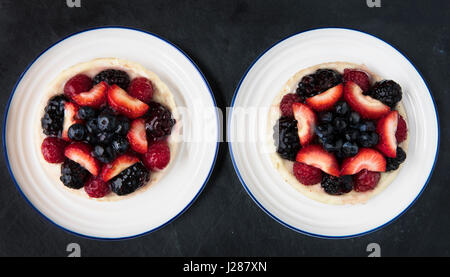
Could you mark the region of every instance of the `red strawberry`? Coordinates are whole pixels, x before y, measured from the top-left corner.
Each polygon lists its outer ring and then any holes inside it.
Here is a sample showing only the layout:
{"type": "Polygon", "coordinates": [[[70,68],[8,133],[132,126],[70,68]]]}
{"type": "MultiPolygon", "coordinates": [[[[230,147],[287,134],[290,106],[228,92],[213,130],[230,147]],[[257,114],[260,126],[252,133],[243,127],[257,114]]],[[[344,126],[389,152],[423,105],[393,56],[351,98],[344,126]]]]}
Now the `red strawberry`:
{"type": "Polygon", "coordinates": [[[76,117],[78,110],[78,106],[73,103],[69,102],[66,102],[65,105],[64,115],[64,119],[62,135],[62,139],[66,140],[67,141],[71,141],[69,137],[68,136],[68,131],[70,127],[76,123],[78,123],[81,121],[76,119],[76,117]]]}
{"type": "Polygon", "coordinates": [[[353,177],[354,183],[354,190],[359,192],[363,192],[367,191],[372,190],[376,187],[382,175],[378,172],[374,172],[364,169],[358,173],[353,177]]]}
{"type": "Polygon", "coordinates": [[[128,88],[128,93],[132,96],[146,103],[150,102],[152,98],[154,90],[152,82],[146,78],[142,77],[140,77],[132,80],[128,88]]]}
{"type": "Polygon", "coordinates": [[[105,196],[110,192],[110,188],[109,186],[103,179],[99,177],[91,176],[86,183],[84,187],[84,189],[89,196],[93,198],[101,198],[105,196]]]}
{"type": "Polygon", "coordinates": [[[106,103],[106,95],[108,87],[107,83],[105,82],[101,82],[88,91],[73,95],[72,98],[74,102],[81,106],[88,106],[94,108],[98,108],[104,104],[106,103]]]}
{"type": "Polygon", "coordinates": [[[399,115],[397,128],[395,136],[396,136],[397,142],[398,143],[400,143],[406,140],[407,136],[407,130],[408,130],[406,122],[402,116],[400,115],[399,115]]]}
{"type": "Polygon", "coordinates": [[[328,152],[318,145],[310,145],[303,148],[298,152],[296,159],[297,162],[303,163],[320,169],[326,173],[335,176],[339,176],[339,165],[334,155],[328,152]]]}
{"type": "Polygon", "coordinates": [[[148,148],[148,142],[147,140],[145,124],[146,124],[145,119],[141,118],[140,118],[133,121],[127,135],[128,140],[130,143],[130,147],[135,151],[139,153],[146,153],[148,148]]]}
{"type": "Polygon", "coordinates": [[[363,94],[363,90],[355,82],[350,81],[345,84],[344,89],[344,97],[345,99],[352,109],[359,113],[363,118],[370,119],[377,119],[388,113],[391,109],[380,101],[369,96],[363,94]]]}
{"type": "Polygon", "coordinates": [[[111,107],[118,112],[128,117],[129,118],[134,119],[144,115],[150,107],[146,104],[138,99],[131,96],[124,90],[118,86],[114,84],[109,89],[107,95],[108,102],[111,107]]]}
{"type": "Polygon", "coordinates": [[[360,70],[352,69],[345,69],[344,72],[343,78],[344,82],[348,82],[351,81],[355,83],[364,91],[368,91],[370,88],[370,79],[369,75],[365,72],[360,70]]]}
{"type": "Polygon", "coordinates": [[[293,103],[293,110],[294,116],[298,123],[298,133],[300,141],[302,146],[306,146],[313,140],[314,136],[314,130],[317,123],[317,117],[313,110],[305,104],[299,103],[293,103]]]}
{"type": "Polygon", "coordinates": [[[375,150],[370,148],[361,148],[358,153],[358,154],[353,157],[348,158],[343,161],[341,168],[341,175],[353,175],[359,172],[364,169],[375,172],[385,172],[386,168],[386,160],[382,154],[375,150]]]}
{"type": "Polygon", "coordinates": [[[321,182],[322,178],[322,172],[321,170],[317,168],[303,163],[295,162],[294,161],[293,169],[294,175],[300,183],[307,186],[317,184],[321,182]]]}
{"type": "Polygon", "coordinates": [[[88,144],[80,142],[76,142],[66,147],[65,152],[65,156],[69,159],[79,164],[91,173],[92,175],[97,176],[100,170],[101,164],[98,160],[91,155],[92,147],[88,144]]]}
{"type": "Polygon", "coordinates": [[[130,155],[126,154],[121,156],[117,158],[111,163],[104,165],[103,170],[102,168],[101,176],[104,181],[107,182],[118,175],[124,170],[133,165],[141,161],[137,157],[130,155]]]}
{"type": "Polygon", "coordinates": [[[65,148],[68,144],[67,142],[63,140],[56,137],[49,137],[45,138],[41,146],[41,150],[44,158],[47,162],[52,163],[60,163],[64,162],[65,158],[64,152],[65,148]]]}
{"type": "Polygon", "coordinates": [[[67,81],[64,87],[64,94],[70,99],[72,99],[74,95],[84,92],[88,91],[92,88],[93,84],[92,79],[86,75],[82,74],[78,74],[67,81]]]}
{"type": "Polygon", "coordinates": [[[315,110],[320,112],[321,111],[332,109],[336,102],[342,97],[343,93],[343,86],[344,85],[340,84],[330,89],[306,100],[306,103],[315,110]]]}
{"type": "Polygon", "coordinates": [[[293,110],[292,105],[295,103],[301,102],[301,97],[296,93],[289,93],[291,94],[286,94],[282,99],[280,103],[280,109],[283,116],[293,116],[293,110]]]}
{"type": "Polygon", "coordinates": [[[170,161],[170,149],[166,142],[162,141],[154,143],[153,143],[149,148],[148,152],[143,155],[143,162],[146,167],[153,171],[161,170],[165,168],[168,164],[170,161]]]}
{"type": "Polygon", "coordinates": [[[396,133],[398,124],[398,120],[399,116],[397,111],[392,111],[379,120],[377,124],[377,132],[379,135],[379,141],[376,147],[378,149],[386,156],[392,158],[396,157],[397,146],[396,133]]]}

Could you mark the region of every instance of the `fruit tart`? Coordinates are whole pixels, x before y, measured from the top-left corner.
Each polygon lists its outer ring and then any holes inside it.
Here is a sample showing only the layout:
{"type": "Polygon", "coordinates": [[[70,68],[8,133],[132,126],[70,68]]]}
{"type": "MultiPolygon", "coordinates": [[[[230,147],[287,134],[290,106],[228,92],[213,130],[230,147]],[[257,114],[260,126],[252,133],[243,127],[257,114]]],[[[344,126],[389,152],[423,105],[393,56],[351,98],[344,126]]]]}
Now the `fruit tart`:
{"type": "Polygon", "coordinates": [[[272,103],[269,114],[269,143],[273,165],[286,181],[303,194],[310,198],[324,203],[340,205],[364,203],[387,187],[395,179],[401,165],[406,159],[408,140],[407,116],[402,101],[402,87],[394,81],[377,76],[364,66],[345,62],[334,62],[316,65],[300,71],[290,78],[272,103]]]}
{"type": "Polygon", "coordinates": [[[176,153],[176,135],[178,116],[174,98],[169,89],[156,74],[135,63],[115,58],[101,58],[76,65],[60,73],[46,90],[46,97],[41,103],[42,116],[37,121],[42,162],[49,175],[59,180],[62,187],[72,192],[91,198],[109,200],[117,200],[148,187],[161,179],[176,153]]]}

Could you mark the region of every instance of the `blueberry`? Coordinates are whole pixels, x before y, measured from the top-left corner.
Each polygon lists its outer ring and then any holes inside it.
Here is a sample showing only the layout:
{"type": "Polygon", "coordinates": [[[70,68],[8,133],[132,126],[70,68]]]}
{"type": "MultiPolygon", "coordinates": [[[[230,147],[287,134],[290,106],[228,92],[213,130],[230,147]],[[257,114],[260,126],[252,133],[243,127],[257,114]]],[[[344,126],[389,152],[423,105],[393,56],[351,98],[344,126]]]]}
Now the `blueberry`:
{"type": "Polygon", "coordinates": [[[128,132],[130,128],[130,122],[128,118],[121,116],[116,119],[116,124],[115,133],[121,135],[126,135],[128,132]]]}
{"type": "Polygon", "coordinates": [[[325,143],[324,142],[323,146],[326,151],[330,152],[334,152],[335,148],[333,144],[331,143],[327,143],[329,142],[325,143]]]}
{"type": "Polygon", "coordinates": [[[333,135],[327,135],[329,136],[324,136],[320,138],[319,137],[319,142],[322,144],[332,144],[334,143],[334,139],[335,140],[333,135]]]}
{"type": "Polygon", "coordinates": [[[349,125],[354,128],[357,127],[360,122],[361,118],[359,114],[356,112],[352,111],[349,116],[348,119],[349,125]]]}
{"type": "Polygon", "coordinates": [[[334,131],[332,125],[330,124],[324,124],[317,126],[315,129],[315,131],[318,137],[320,138],[331,135],[333,132],[334,131]]]}
{"type": "Polygon", "coordinates": [[[129,144],[128,140],[124,137],[117,137],[113,139],[112,143],[112,147],[116,153],[121,154],[125,153],[129,148],[130,145],[129,144]]]}
{"type": "Polygon", "coordinates": [[[98,142],[98,143],[103,144],[107,144],[111,143],[113,138],[113,134],[112,133],[104,132],[99,132],[96,137],[98,142]]]}
{"type": "Polygon", "coordinates": [[[86,122],[86,127],[89,133],[93,134],[97,134],[99,131],[98,127],[98,123],[97,118],[92,118],[86,122]]]}
{"type": "Polygon", "coordinates": [[[87,134],[87,132],[86,127],[82,124],[75,124],[71,126],[70,127],[68,130],[68,136],[71,140],[76,141],[83,141],[85,138],[87,134]]]}
{"type": "Polygon", "coordinates": [[[333,120],[333,113],[331,112],[322,112],[319,116],[320,121],[326,123],[331,123],[333,120]]]}
{"type": "Polygon", "coordinates": [[[362,123],[359,125],[359,130],[362,132],[372,132],[376,130],[376,128],[375,124],[371,121],[367,121],[362,123]]]}
{"type": "Polygon", "coordinates": [[[97,116],[97,112],[96,110],[92,108],[87,106],[82,106],[78,111],[78,117],[82,120],[87,120],[93,118],[97,116]]]}
{"type": "Polygon", "coordinates": [[[111,146],[104,146],[99,145],[95,146],[93,153],[92,153],[94,157],[96,157],[100,162],[104,163],[108,163],[112,162],[115,158],[116,157],[116,153],[114,151],[111,146]]]}
{"type": "Polygon", "coordinates": [[[344,136],[345,140],[350,141],[356,141],[358,138],[359,134],[358,130],[351,129],[347,129],[344,133],[344,136]]]}
{"type": "Polygon", "coordinates": [[[358,139],[358,144],[362,147],[370,148],[371,147],[375,146],[378,142],[379,138],[377,134],[374,132],[370,132],[372,133],[361,133],[358,139]]]}
{"type": "Polygon", "coordinates": [[[356,143],[348,142],[348,141],[343,144],[342,149],[343,154],[347,157],[351,157],[356,155],[357,154],[359,149],[356,143]]]}
{"type": "Polygon", "coordinates": [[[100,131],[104,131],[108,132],[114,130],[116,127],[116,119],[113,115],[107,114],[103,114],[98,117],[97,122],[98,128],[100,131]]]}
{"type": "Polygon", "coordinates": [[[345,119],[341,118],[340,119],[339,117],[334,119],[334,126],[338,132],[340,132],[347,128],[347,123],[345,119]]]}
{"type": "Polygon", "coordinates": [[[343,101],[341,101],[337,103],[335,107],[335,112],[339,115],[346,115],[350,110],[350,109],[349,105],[345,102],[343,101]]]}
{"type": "Polygon", "coordinates": [[[90,133],[89,132],[86,136],[85,141],[88,143],[94,145],[92,144],[96,144],[98,143],[97,138],[96,136],[90,133]]]}

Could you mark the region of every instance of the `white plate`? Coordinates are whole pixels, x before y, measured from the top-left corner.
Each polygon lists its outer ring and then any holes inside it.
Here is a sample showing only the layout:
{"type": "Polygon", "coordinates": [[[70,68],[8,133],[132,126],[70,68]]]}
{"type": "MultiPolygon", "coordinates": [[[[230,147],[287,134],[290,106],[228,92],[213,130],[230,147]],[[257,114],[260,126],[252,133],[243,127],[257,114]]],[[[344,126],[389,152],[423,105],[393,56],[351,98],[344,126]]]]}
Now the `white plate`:
{"type": "Polygon", "coordinates": [[[65,229],[76,234],[93,238],[108,239],[129,238],[159,229],[173,220],[187,209],[202,191],[211,173],[217,155],[219,132],[219,125],[214,97],[202,73],[188,56],[171,43],[157,36],[142,31],[118,27],[112,28],[106,27],[82,32],[71,36],[57,43],[42,54],[33,62],[20,78],[11,95],[4,122],[3,137],[5,154],[12,177],[19,189],[34,208],[52,222],[65,229]],[[31,117],[36,106],[44,96],[45,86],[63,70],[81,62],[85,62],[99,57],[116,57],[139,63],[149,70],[155,72],[168,86],[174,96],[179,111],[185,107],[187,111],[208,110],[210,113],[191,113],[181,118],[185,140],[180,145],[173,164],[158,183],[130,198],[114,202],[101,202],[84,198],[55,188],[61,183],[46,176],[36,154],[33,132],[34,121],[40,119],[31,117]],[[210,136],[201,141],[193,138],[203,136],[206,129],[210,136]]]}
{"type": "Polygon", "coordinates": [[[288,227],[299,232],[319,237],[334,238],[357,236],[379,229],[405,212],[419,196],[425,187],[433,169],[438,148],[438,121],[433,99],[423,79],[411,63],[395,49],[381,40],[370,35],[352,30],[331,28],[314,30],[294,35],[274,45],[258,58],[245,75],[237,89],[232,104],[232,112],[229,118],[229,145],[234,166],[243,185],[254,201],[275,220],[288,227]],[[299,70],[321,63],[342,61],[365,65],[377,75],[397,81],[402,86],[404,93],[403,102],[407,111],[410,139],[407,159],[395,180],[381,193],[364,204],[339,206],[323,204],[306,197],[287,184],[273,167],[264,145],[267,127],[268,109],[285,82],[299,70]],[[256,117],[251,111],[242,117],[242,111],[250,111],[256,107],[262,108],[256,117]]]}

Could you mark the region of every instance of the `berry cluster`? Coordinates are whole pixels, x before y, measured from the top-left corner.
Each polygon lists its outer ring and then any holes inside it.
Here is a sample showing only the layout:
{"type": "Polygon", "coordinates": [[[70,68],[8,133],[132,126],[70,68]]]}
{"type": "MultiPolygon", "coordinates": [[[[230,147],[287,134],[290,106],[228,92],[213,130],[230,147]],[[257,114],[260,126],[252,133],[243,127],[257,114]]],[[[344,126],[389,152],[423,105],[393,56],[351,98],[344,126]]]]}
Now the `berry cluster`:
{"type": "Polygon", "coordinates": [[[98,73],[92,80],[88,75],[78,74],[66,82],[63,94],[52,97],[48,102],[41,123],[44,134],[48,136],[44,139],[41,148],[44,159],[50,163],[61,163],[61,180],[64,185],[73,189],[79,189],[84,188],[89,197],[100,198],[112,191],[118,195],[130,194],[148,182],[151,172],[164,169],[170,161],[170,149],[166,141],[176,122],[168,108],[152,100],[154,89],[150,80],[140,77],[131,80],[128,74],[124,71],[113,69],[108,69],[98,73]]]}
{"type": "Polygon", "coordinates": [[[394,108],[402,97],[401,87],[393,81],[382,81],[371,86],[370,77],[366,72],[353,69],[345,69],[343,75],[331,69],[320,69],[313,73],[302,78],[295,93],[285,95],[280,104],[281,116],[274,127],[274,138],[278,153],[283,159],[294,161],[293,172],[298,181],[306,186],[320,183],[325,192],[332,195],[341,195],[353,190],[363,192],[374,189],[380,180],[381,172],[396,170],[406,158],[406,154],[398,144],[407,139],[407,124],[394,108]]]}
{"type": "Polygon", "coordinates": [[[329,152],[334,153],[339,159],[355,156],[358,152],[360,147],[372,148],[378,143],[378,135],[376,132],[376,126],[374,122],[369,120],[363,120],[359,114],[351,109],[345,101],[340,101],[335,106],[333,111],[322,112],[319,116],[319,125],[316,126],[315,131],[318,138],[318,142],[329,152]]]}

